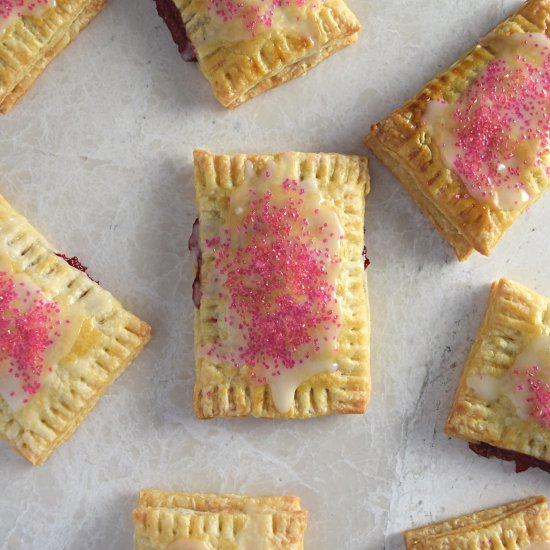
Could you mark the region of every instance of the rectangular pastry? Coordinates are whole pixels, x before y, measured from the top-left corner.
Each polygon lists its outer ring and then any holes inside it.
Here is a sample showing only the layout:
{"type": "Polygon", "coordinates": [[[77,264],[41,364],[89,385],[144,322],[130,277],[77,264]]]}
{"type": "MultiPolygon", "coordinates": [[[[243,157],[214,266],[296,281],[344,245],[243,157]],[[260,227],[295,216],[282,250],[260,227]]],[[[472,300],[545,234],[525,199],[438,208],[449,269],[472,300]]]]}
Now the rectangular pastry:
{"type": "Polygon", "coordinates": [[[404,532],[406,550],[550,550],[550,517],[546,497],[531,497],[508,504],[411,530],[404,532]]]}
{"type": "Polygon", "coordinates": [[[222,550],[226,549],[303,550],[303,537],[307,522],[307,513],[300,508],[300,501],[298,497],[288,496],[263,497],[257,498],[232,495],[220,495],[189,493],[170,493],[152,489],[140,490],[137,506],[133,513],[134,523],[134,550],[222,550]]]}
{"type": "Polygon", "coordinates": [[[269,155],[216,155],[202,151],[195,151],[196,197],[200,222],[196,224],[189,246],[197,252],[198,268],[194,286],[196,375],[194,406],[198,418],[251,416],[265,418],[305,418],[337,413],[362,413],[366,409],[370,391],[369,354],[369,312],[363,259],[365,194],[369,191],[368,167],[366,158],[333,154],[284,153],[269,155]]]}
{"type": "Polygon", "coordinates": [[[0,4],[0,113],[7,113],[27,90],[55,56],[59,54],[88,24],[106,4],[106,0],[3,0],[0,4]]]}
{"type": "Polygon", "coordinates": [[[374,126],[364,141],[380,160],[391,170],[424,213],[449,242],[460,260],[466,259],[475,250],[486,256],[515,220],[548,189],[550,182],[550,104],[547,93],[550,81],[550,0],[528,0],[519,11],[498,26],[448,70],[433,79],[411,100],[374,126]]]}
{"type": "Polygon", "coordinates": [[[361,25],[342,0],[244,0],[237,2],[230,0],[156,0],[157,11],[166,23],[184,58],[197,60],[200,70],[210,83],[215,96],[224,107],[233,108],[265,91],[303,74],[338,50],[354,42],[361,25]]]}
{"type": "Polygon", "coordinates": [[[502,278],[492,285],[487,311],[467,360],[446,425],[446,433],[469,441],[471,449],[485,457],[495,456],[516,462],[516,472],[534,465],[550,472],[550,300],[519,284],[502,278]]]}
{"type": "Polygon", "coordinates": [[[150,327],[127,311],[105,290],[87,276],[76,258],[69,259],[55,252],[55,248],[0,196],[0,437],[33,464],[42,464],[59,444],[68,439],[108,387],[140,352],[150,338],[150,327]]]}

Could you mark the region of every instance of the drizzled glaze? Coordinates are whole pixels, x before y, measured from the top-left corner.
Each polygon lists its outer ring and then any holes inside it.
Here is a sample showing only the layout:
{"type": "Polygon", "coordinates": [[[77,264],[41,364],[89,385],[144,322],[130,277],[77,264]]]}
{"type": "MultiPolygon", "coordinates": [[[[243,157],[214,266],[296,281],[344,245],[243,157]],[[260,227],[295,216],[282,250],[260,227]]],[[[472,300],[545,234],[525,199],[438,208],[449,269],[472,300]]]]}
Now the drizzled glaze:
{"type": "Polygon", "coordinates": [[[206,543],[199,540],[189,539],[178,539],[167,546],[165,550],[210,550],[211,546],[206,543]]]}
{"type": "Polygon", "coordinates": [[[221,42],[235,42],[246,41],[271,30],[284,29],[289,32],[293,31],[299,35],[309,39],[315,38],[319,32],[315,23],[311,16],[313,12],[318,11],[323,4],[325,0],[208,0],[208,14],[197,18],[186,25],[186,30],[194,45],[200,58],[217,48],[221,42]]]}
{"type": "Polygon", "coordinates": [[[231,194],[229,221],[220,238],[206,239],[206,246],[215,258],[215,274],[203,283],[203,296],[215,296],[229,306],[222,321],[227,333],[225,339],[213,343],[204,351],[209,358],[229,363],[237,368],[247,367],[253,380],[260,384],[269,384],[276,409],[286,413],[293,404],[296,387],[316,373],[336,371],[337,336],[341,325],[341,313],[335,286],[341,263],[339,252],[343,231],[335,211],[323,201],[315,179],[300,181],[289,179],[284,169],[279,170],[271,163],[263,174],[255,174],[251,165],[247,165],[247,182],[231,194]]]}
{"type": "Polygon", "coordinates": [[[0,257],[0,394],[15,412],[26,405],[42,386],[47,378],[52,373],[57,362],[71,350],[82,325],[82,318],[75,314],[65,315],[59,303],[47,299],[25,274],[13,272],[7,259],[0,257]]]}
{"type": "Polygon", "coordinates": [[[271,528],[270,530],[271,517],[260,513],[251,513],[248,517],[245,526],[238,534],[235,541],[237,550],[268,550],[274,546],[271,540],[270,542],[271,528]]]}
{"type": "Polygon", "coordinates": [[[530,199],[526,183],[532,170],[538,166],[545,170],[546,176],[550,177],[550,102],[550,39],[543,33],[516,34],[506,37],[491,38],[487,44],[498,53],[495,58],[454,104],[442,101],[429,102],[423,122],[430,127],[446,164],[458,174],[466,186],[468,191],[464,196],[491,203],[502,210],[518,209],[525,205],[530,199]]]}
{"type": "Polygon", "coordinates": [[[0,0],[0,37],[9,26],[14,23],[23,16],[30,15],[40,16],[47,9],[56,5],[56,0],[0,0]]]}
{"type": "Polygon", "coordinates": [[[545,428],[550,429],[550,336],[540,336],[533,339],[517,357],[513,366],[507,374],[499,378],[488,375],[469,376],[466,383],[477,394],[484,399],[490,401],[496,401],[501,396],[506,396],[513,404],[519,418],[526,421],[534,421],[545,428]]]}

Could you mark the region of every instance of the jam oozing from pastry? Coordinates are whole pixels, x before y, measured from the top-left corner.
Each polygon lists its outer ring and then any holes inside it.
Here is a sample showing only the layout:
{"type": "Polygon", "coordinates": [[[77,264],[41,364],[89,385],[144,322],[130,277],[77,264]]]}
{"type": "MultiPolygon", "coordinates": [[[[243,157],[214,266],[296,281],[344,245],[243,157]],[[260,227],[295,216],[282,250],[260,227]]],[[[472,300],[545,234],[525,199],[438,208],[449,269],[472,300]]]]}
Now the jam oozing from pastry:
{"type": "Polygon", "coordinates": [[[362,254],[364,266],[364,270],[366,270],[369,266],[371,262],[367,256],[367,249],[364,245],[362,254]]]}
{"type": "Polygon", "coordinates": [[[13,273],[2,260],[0,267],[0,394],[13,410],[19,410],[38,392],[47,376],[52,373],[55,363],[70,350],[80,329],[80,324],[77,319],[65,316],[57,302],[46,298],[39,288],[35,286],[27,276],[21,273],[13,273]]]}
{"type": "Polygon", "coordinates": [[[156,5],[157,11],[160,16],[165,22],[171,34],[174,41],[178,46],[178,50],[185,61],[197,61],[196,53],[194,48],[188,38],[186,28],[180,12],[173,0],[156,0],[156,5]]]}
{"type": "Polygon", "coordinates": [[[165,550],[210,550],[210,546],[203,542],[199,540],[189,539],[178,539],[167,546],[165,550]]]}
{"type": "Polygon", "coordinates": [[[195,306],[198,310],[200,308],[202,291],[201,286],[201,272],[202,256],[199,242],[200,226],[200,221],[198,217],[194,222],[191,235],[188,242],[188,248],[192,255],[196,267],[196,271],[192,286],[192,299],[195,306]]]}
{"type": "Polygon", "coordinates": [[[550,473],[550,463],[541,460],[531,456],[518,452],[500,448],[484,443],[471,442],[468,447],[477,454],[486,458],[490,458],[494,457],[506,461],[515,462],[515,466],[516,474],[525,471],[530,468],[537,468],[550,473]]]}
{"type": "Polygon", "coordinates": [[[40,16],[45,10],[56,5],[56,0],[0,0],[0,37],[9,26],[14,23],[23,16],[30,15],[40,16]]]}
{"type": "Polygon", "coordinates": [[[457,199],[470,196],[478,200],[490,203],[504,211],[523,208],[530,199],[529,190],[533,170],[541,168],[543,176],[550,177],[550,58],[550,40],[544,33],[530,33],[490,39],[487,44],[497,53],[495,58],[453,104],[443,100],[429,102],[423,122],[430,127],[445,163],[462,179],[468,191],[461,195],[457,195],[457,199]]]}
{"type": "Polygon", "coordinates": [[[473,375],[467,378],[467,385],[483,399],[489,401],[496,401],[502,397],[508,398],[512,403],[519,418],[526,421],[534,421],[544,428],[550,429],[550,336],[540,336],[531,340],[525,348],[518,354],[512,367],[504,376],[498,378],[490,375],[473,375]]]}
{"type": "Polygon", "coordinates": [[[230,197],[228,225],[219,237],[204,240],[215,261],[215,274],[203,283],[203,295],[213,295],[228,306],[221,326],[227,331],[226,337],[213,344],[207,351],[207,356],[249,370],[251,378],[259,384],[269,384],[275,406],[281,412],[287,412],[293,404],[296,387],[316,373],[336,371],[337,336],[341,326],[341,309],[336,294],[336,279],[341,269],[340,244],[343,237],[343,229],[336,213],[323,199],[315,179],[299,181],[286,177],[287,170],[279,170],[270,163],[262,174],[256,174],[248,162],[246,183],[235,189],[230,197]]]}
{"type": "Polygon", "coordinates": [[[87,275],[89,279],[99,284],[95,279],[92,279],[88,273],[88,267],[84,266],[80,261],[78,257],[74,256],[73,257],[69,257],[62,253],[54,253],[59,257],[66,261],[70,266],[80,271],[81,271],[87,275]]]}

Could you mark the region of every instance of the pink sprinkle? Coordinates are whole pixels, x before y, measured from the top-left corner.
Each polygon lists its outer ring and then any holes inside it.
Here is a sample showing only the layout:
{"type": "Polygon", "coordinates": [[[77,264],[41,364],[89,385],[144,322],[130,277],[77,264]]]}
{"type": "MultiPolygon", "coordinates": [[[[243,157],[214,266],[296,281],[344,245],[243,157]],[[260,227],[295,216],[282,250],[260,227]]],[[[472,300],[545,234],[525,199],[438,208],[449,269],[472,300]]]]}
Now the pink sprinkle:
{"type": "MultiPolygon", "coordinates": [[[[24,15],[33,13],[37,9],[55,5],[54,0],[0,0],[0,20],[8,21],[15,17],[19,18],[24,15]]],[[[0,30],[6,25],[0,23],[0,30]]]]}
{"type": "MultiPolygon", "coordinates": [[[[25,283],[16,284],[14,278],[3,272],[0,275],[0,361],[4,362],[8,361],[11,366],[8,372],[16,379],[21,381],[21,390],[27,395],[33,396],[41,387],[40,379],[44,366],[44,353],[53,343],[55,334],[54,323],[58,310],[58,305],[54,302],[36,298],[31,306],[24,298],[26,292],[21,288],[25,283]]],[[[24,404],[29,400],[25,399],[24,404]]]]}
{"type": "MultiPolygon", "coordinates": [[[[334,313],[335,288],[327,279],[327,265],[337,259],[314,245],[313,231],[300,213],[300,188],[297,181],[287,179],[280,183],[285,194],[283,200],[274,202],[270,192],[261,196],[251,197],[247,209],[234,233],[216,243],[215,251],[217,255],[215,265],[223,276],[222,297],[229,305],[229,312],[224,321],[227,325],[238,327],[244,342],[234,354],[217,343],[207,352],[210,356],[225,360],[236,367],[249,366],[256,381],[267,379],[258,373],[269,370],[271,376],[279,376],[281,369],[291,369],[302,360],[296,354],[307,359],[320,348],[319,342],[328,340],[335,328],[340,326],[338,315],[334,313]]],[[[334,234],[325,240],[338,241],[334,234]]],[[[213,251],[214,245],[206,243],[213,251]]]]}
{"type": "Polygon", "coordinates": [[[259,30],[272,28],[276,12],[293,6],[312,9],[317,9],[325,0],[258,0],[250,1],[245,3],[240,0],[208,0],[209,6],[209,11],[215,14],[225,23],[237,20],[241,20],[244,26],[250,33],[254,37],[259,30]]]}
{"type": "Polygon", "coordinates": [[[539,142],[534,163],[539,166],[543,158],[549,152],[550,116],[550,47],[545,47],[540,52],[542,59],[540,66],[535,66],[521,56],[516,56],[521,64],[512,66],[503,58],[498,58],[489,64],[485,71],[468,88],[457,102],[453,114],[456,125],[454,146],[460,150],[454,162],[454,168],[471,189],[476,189],[483,197],[491,197],[499,188],[522,191],[526,182],[522,181],[519,169],[509,163],[515,156],[517,147],[524,141],[539,142]]]}
{"type": "MultiPolygon", "coordinates": [[[[540,370],[539,365],[534,365],[525,371],[521,372],[522,377],[525,376],[526,380],[526,387],[520,383],[516,387],[517,391],[529,390],[528,396],[526,400],[530,407],[530,415],[540,424],[546,428],[550,428],[550,385],[536,376],[540,370]]],[[[520,375],[519,371],[514,370],[514,375],[520,375]]]]}

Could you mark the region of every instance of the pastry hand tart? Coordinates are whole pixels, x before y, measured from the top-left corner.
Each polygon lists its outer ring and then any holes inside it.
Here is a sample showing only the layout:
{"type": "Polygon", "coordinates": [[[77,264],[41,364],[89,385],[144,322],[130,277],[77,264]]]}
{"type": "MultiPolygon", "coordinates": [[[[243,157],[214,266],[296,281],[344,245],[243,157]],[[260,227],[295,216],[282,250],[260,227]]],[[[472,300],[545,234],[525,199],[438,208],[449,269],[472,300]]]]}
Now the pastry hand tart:
{"type": "Polygon", "coordinates": [[[424,213],[449,242],[460,260],[467,258],[474,250],[487,255],[515,220],[550,187],[550,98],[547,92],[550,86],[550,0],[528,0],[517,13],[499,25],[447,71],[434,78],[415,97],[382,121],[373,125],[365,142],[383,163],[391,170],[424,213]]]}
{"type": "Polygon", "coordinates": [[[184,58],[197,60],[201,71],[211,84],[215,96],[224,107],[233,108],[270,89],[305,73],[338,50],[356,41],[360,24],[342,0],[156,0],[158,14],[165,20],[184,58]]]}
{"type": "Polygon", "coordinates": [[[550,472],[550,300],[519,284],[503,278],[492,286],[487,311],[467,360],[446,425],[446,433],[470,441],[470,449],[483,456],[494,457],[516,462],[516,472],[532,467],[538,467],[550,472]]]}
{"type": "Polygon", "coordinates": [[[61,52],[88,24],[101,10],[106,5],[106,0],[0,0],[0,113],[7,113],[29,88],[53,58],[61,52]]]}
{"type": "Polygon", "coordinates": [[[531,497],[504,505],[410,530],[405,532],[404,536],[407,550],[550,550],[550,514],[546,498],[542,497],[531,497]]]}
{"type": "Polygon", "coordinates": [[[300,498],[291,496],[259,497],[249,497],[234,495],[220,495],[189,493],[170,493],[154,489],[144,489],[139,492],[138,504],[133,513],[134,521],[134,550],[223,550],[227,549],[244,550],[303,550],[303,534],[307,524],[307,513],[300,508],[300,498]]]}
{"type": "Polygon", "coordinates": [[[42,464],[57,446],[69,438],[108,387],[139,353],[150,338],[150,327],[127,311],[109,294],[83,272],[84,268],[76,258],[67,258],[59,253],[19,214],[0,195],[0,437],[33,464],[42,464]]]}
{"type": "Polygon", "coordinates": [[[194,406],[199,418],[252,416],[267,418],[283,417],[304,418],[336,413],[363,413],[367,405],[370,389],[369,358],[369,315],[363,256],[364,197],[369,188],[367,159],[334,154],[216,155],[197,150],[195,154],[196,196],[200,218],[191,241],[199,260],[194,292],[196,306],[195,332],[196,376],[194,406]]]}

